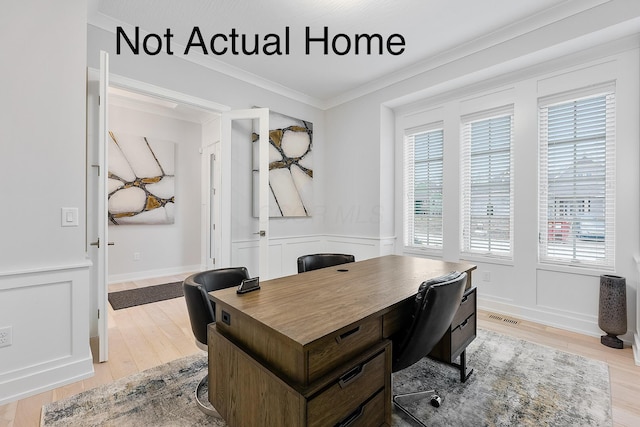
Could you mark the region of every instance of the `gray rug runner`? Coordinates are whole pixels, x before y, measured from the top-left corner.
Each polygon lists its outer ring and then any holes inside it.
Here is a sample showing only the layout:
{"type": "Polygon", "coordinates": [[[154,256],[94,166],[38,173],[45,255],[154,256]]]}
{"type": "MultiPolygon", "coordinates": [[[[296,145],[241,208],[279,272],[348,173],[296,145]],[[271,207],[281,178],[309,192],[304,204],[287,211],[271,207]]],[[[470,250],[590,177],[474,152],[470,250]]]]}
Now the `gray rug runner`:
{"type": "Polygon", "coordinates": [[[108,300],[114,310],[117,310],[131,307],[175,298],[183,296],[182,282],[173,282],[164,284],[144,287],[127,290],[108,293],[108,300]]]}
{"type": "MultiPolygon", "coordinates": [[[[393,375],[394,393],[416,390],[424,385],[436,387],[443,400],[442,407],[433,408],[427,400],[419,403],[413,411],[429,426],[611,426],[611,403],[608,367],[605,363],[570,354],[484,330],[478,329],[478,338],[468,347],[468,364],[475,372],[465,384],[459,382],[458,372],[449,366],[426,359],[393,375]]],[[[42,414],[42,426],[197,426],[202,425],[225,426],[224,422],[209,418],[196,408],[193,397],[195,387],[206,371],[207,360],[203,352],[134,375],[43,407],[42,414]]],[[[393,426],[410,426],[394,409],[393,426]]]]}

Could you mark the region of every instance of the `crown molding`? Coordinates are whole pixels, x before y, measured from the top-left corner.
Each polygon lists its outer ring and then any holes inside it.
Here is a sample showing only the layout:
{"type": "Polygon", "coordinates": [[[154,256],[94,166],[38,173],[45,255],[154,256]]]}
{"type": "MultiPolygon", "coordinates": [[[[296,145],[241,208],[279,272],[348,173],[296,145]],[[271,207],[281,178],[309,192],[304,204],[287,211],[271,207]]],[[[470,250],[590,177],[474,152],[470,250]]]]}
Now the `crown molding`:
{"type": "Polygon", "coordinates": [[[412,78],[455,62],[532,33],[539,29],[564,20],[572,16],[600,6],[613,0],[567,0],[559,5],[522,20],[516,22],[472,41],[440,53],[397,72],[389,74],[367,84],[346,92],[325,102],[325,109],[331,108],[341,104],[412,78]]]}
{"type": "MultiPolygon", "coordinates": [[[[297,101],[322,109],[323,107],[323,101],[319,99],[287,87],[216,59],[207,56],[198,52],[191,52],[188,56],[178,52],[184,52],[186,46],[173,43],[177,51],[174,56],[183,60],[188,61],[226,75],[297,101]]],[[[95,7],[90,7],[88,13],[88,24],[106,31],[115,35],[116,27],[122,27],[125,31],[130,33],[134,32],[135,28],[129,24],[122,22],[97,11],[95,7]]],[[[141,36],[148,34],[144,29],[140,28],[140,32],[141,36]]]]}
{"type": "Polygon", "coordinates": [[[400,113],[434,105],[446,98],[453,96],[461,91],[468,92],[470,88],[478,88],[485,85],[493,86],[519,80],[540,74],[541,70],[564,68],[573,64],[588,62],[611,56],[626,51],[640,48],[640,40],[638,36],[640,25],[640,16],[623,23],[571,40],[543,49],[520,56],[509,61],[499,63],[428,87],[384,102],[383,105],[400,113]]]}
{"type": "MultiPolygon", "coordinates": [[[[283,96],[323,110],[329,109],[420,75],[462,60],[466,58],[516,40],[521,37],[532,35],[539,30],[595,8],[606,7],[608,3],[615,7],[616,0],[567,0],[556,6],[502,28],[470,42],[445,51],[415,64],[328,99],[320,99],[290,88],[197,52],[193,52],[188,55],[175,54],[180,58],[283,96]]],[[[101,13],[97,9],[97,0],[91,0],[88,9],[88,24],[114,34],[118,25],[129,31],[134,31],[132,26],[101,13]]],[[[621,27],[625,27],[626,34],[629,34],[629,21],[636,25],[636,18],[614,26],[615,28],[598,31],[597,34],[608,36],[607,40],[611,40],[610,34],[615,34],[621,27]]],[[[558,52],[563,51],[567,42],[560,42],[558,52]]],[[[587,35],[579,39],[593,39],[587,35]]],[[[546,51],[553,51],[554,46],[550,46],[546,51]]],[[[533,54],[525,52],[525,57],[533,54]]]]}

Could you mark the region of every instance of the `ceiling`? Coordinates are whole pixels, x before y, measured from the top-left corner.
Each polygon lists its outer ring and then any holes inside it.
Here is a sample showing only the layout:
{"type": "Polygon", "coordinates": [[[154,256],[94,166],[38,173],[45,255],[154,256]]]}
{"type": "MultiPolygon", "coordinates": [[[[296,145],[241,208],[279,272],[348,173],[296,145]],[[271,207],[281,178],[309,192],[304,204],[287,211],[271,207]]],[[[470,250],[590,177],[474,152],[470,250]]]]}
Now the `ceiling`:
{"type": "MultiPolygon", "coordinates": [[[[606,2],[604,0],[305,0],[89,0],[88,23],[115,33],[116,26],[121,26],[132,40],[135,26],[140,28],[141,37],[152,33],[161,36],[169,29],[171,33],[171,49],[176,55],[273,90],[293,94],[295,98],[311,100],[310,104],[326,104],[341,98],[358,96],[401,80],[449,60],[462,57],[518,36],[606,2]],[[355,54],[353,47],[346,55],[324,54],[321,43],[314,42],[308,55],[305,51],[305,33],[307,26],[312,37],[321,37],[326,26],[330,39],[342,32],[354,43],[356,34],[380,34],[384,40],[398,33],[405,39],[405,51],[399,55],[392,55],[384,49],[382,54],[355,54]],[[225,55],[202,54],[202,49],[194,45],[188,54],[183,55],[194,27],[198,27],[206,45],[214,34],[224,34],[229,41],[231,31],[248,36],[248,49],[253,49],[256,34],[262,48],[268,34],[276,34],[280,41],[280,49],[284,52],[285,28],[289,28],[289,54],[267,55],[262,52],[256,55],[242,54],[239,35],[236,55],[230,53],[231,44],[218,37],[215,48],[229,47],[225,55]]],[[[337,49],[345,51],[346,36],[337,38],[337,49]]],[[[268,42],[276,40],[276,36],[269,36],[268,42]]]]}

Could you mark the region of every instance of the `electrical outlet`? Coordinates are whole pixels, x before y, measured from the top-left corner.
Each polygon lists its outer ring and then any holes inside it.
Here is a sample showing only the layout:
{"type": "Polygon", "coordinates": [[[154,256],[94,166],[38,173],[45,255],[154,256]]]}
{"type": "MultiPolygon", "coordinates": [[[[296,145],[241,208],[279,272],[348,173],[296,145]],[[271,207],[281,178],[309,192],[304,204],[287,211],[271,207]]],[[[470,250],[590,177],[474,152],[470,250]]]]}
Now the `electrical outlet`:
{"type": "Polygon", "coordinates": [[[4,347],[12,345],[12,327],[10,326],[6,326],[8,327],[4,327],[0,328],[0,347],[4,347]]]}
{"type": "Polygon", "coordinates": [[[482,273],[482,280],[485,282],[490,282],[491,280],[491,272],[487,271],[486,271],[482,273]]]}
{"type": "Polygon", "coordinates": [[[141,253],[139,252],[134,252],[133,255],[133,260],[135,261],[139,261],[141,258],[141,253]]]}

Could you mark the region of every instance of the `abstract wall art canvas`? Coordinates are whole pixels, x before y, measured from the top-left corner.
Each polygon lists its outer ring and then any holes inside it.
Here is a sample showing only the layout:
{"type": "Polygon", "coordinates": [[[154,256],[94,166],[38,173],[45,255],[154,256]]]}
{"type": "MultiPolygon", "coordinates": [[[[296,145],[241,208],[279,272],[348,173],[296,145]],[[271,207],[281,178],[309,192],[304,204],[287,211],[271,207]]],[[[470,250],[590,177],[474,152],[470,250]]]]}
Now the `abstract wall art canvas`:
{"type": "Polygon", "coordinates": [[[137,135],[132,135],[110,132],[108,151],[108,209],[109,223],[114,225],[131,224],[174,224],[175,198],[175,143],[137,135]]]}
{"type": "MultiPolygon", "coordinates": [[[[313,197],[313,160],[312,156],[313,136],[313,123],[273,112],[269,114],[269,186],[270,190],[269,211],[269,217],[307,217],[311,216],[313,197]]],[[[258,217],[259,207],[258,200],[259,156],[258,135],[254,131],[252,135],[253,149],[253,216],[258,217]]]]}

